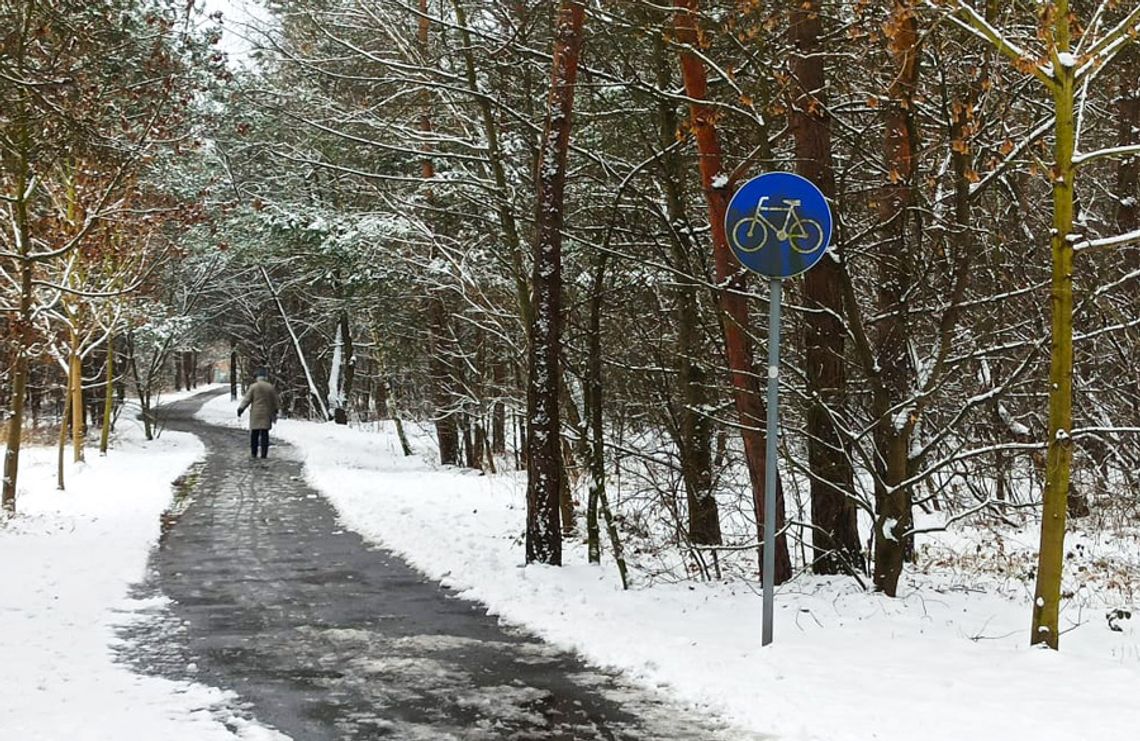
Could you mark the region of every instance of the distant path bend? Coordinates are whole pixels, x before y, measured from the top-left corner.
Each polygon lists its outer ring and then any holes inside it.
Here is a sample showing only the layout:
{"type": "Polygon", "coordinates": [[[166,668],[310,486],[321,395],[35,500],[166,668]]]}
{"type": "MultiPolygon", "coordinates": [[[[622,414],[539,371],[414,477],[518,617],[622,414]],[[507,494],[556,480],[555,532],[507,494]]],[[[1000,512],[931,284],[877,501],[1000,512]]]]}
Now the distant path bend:
{"type": "Polygon", "coordinates": [[[123,657],[136,668],[176,679],[191,679],[237,692],[251,717],[300,741],[366,740],[601,739],[741,739],[750,737],[694,715],[647,691],[522,632],[504,628],[478,604],[459,599],[388,552],[370,545],[340,524],[332,506],[304,482],[301,464],[292,448],[275,440],[268,461],[250,461],[247,432],[197,421],[193,415],[211,393],[166,406],[163,413],[167,428],[195,433],[206,446],[206,457],[184,492],[185,497],[165,520],[167,530],[152,557],[150,579],[139,591],[171,598],[161,615],[128,632],[123,657]]]}

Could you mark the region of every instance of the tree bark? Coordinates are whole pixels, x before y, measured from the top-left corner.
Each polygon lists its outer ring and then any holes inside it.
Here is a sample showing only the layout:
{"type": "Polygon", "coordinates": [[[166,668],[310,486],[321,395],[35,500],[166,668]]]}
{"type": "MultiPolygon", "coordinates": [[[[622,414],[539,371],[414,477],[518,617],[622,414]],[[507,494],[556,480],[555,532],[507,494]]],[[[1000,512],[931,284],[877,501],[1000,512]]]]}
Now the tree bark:
{"type": "Polygon", "coordinates": [[[30,254],[31,249],[26,197],[28,184],[26,160],[21,160],[16,175],[16,199],[12,206],[19,252],[20,293],[16,315],[12,325],[13,350],[12,379],[10,399],[11,407],[8,425],[0,506],[5,513],[14,514],[16,507],[16,495],[29,367],[28,351],[31,344],[33,284],[34,262],[30,254]]]}
{"type": "Polygon", "coordinates": [[[114,332],[108,334],[106,342],[107,346],[102,420],[100,432],[100,454],[105,456],[108,450],[110,430],[114,417],[114,397],[115,361],[114,332]]]}
{"type": "MultiPolygon", "coordinates": [[[[147,441],[153,440],[154,424],[153,414],[151,408],[151,396],[152,392],[151,383],[153,377],[149,372],[146,384],[144,383],[138,367],[138,360],[135,350],[135,341],[132,333],[128,332],[127,337],[127,361],[135,386],[140,406],[140,416],[144,425],[144,436],[147,441]]],[[[165,368],[165,359],[157,366],[165,368]]]]}
{"type": "MultiPolygon", "coordinates": [[[[1140,64],[1140,51],[1134,47],[1122,53],[1118,62],[1120,71],[1118,75],[1119,85],[1117,104],[1118,128],[1117,146],[1128,146],[1140,143],[1140,64]]],[[[1116,220],[1120,233],[1128,233],[1140,227],[1140,155],[1133,155],[1121,159],[1118,165],[1115,191],[1118,201],[1116,220]]],[[[1127,262],[1131,267],[1140,264],[1140,247],[1125,248],[1127,262]]]]}
{"type": "Polygon", "coordinates": [[[589,484],[587,510],[587,537],[588,559],[589,563],[600,563],[601,555],[599,511],[604,519],[623,589],[628,589],[629,577],[622,544],[606,493],[603,360],[601,345],[601,319],[604,297],[604,279],[607,261],[607,253],[599,251],[595,259],[593,282],[590,300],[587,346],[587,376],[584,386],[584,417],[581,429],[587,440],[587,464],[589,472],[589,484]]]}
{"type": "Polygon", "coordinates": [[[236,401],[238,398],[238,376],[239,372],[238,365],[238,355],[235,347],[231,344],[231,350],[229,363],[230,393],[231,401],[236,401]]]}
{"type": "MultiPolygon", "coordinates": [[[[1057,649],[1059,638],[1059,612],[1063,571],[1065,530],[1072,461],[1073,304],[1073,246],[1068,238],[1073,229],[1074,210],[1075,92],[1074,68],[1054,61],[1055,157],[1052,174],[1053,204],[1051,303],[1051,352],[1049,398],[1049,420],[1046,459],[1046,479],[1030,643],[1057,649]]],[[[1069,2],[1060,0],[1056,6],[1054,37],[1057,53],[1070,53],[1069,2]]]]}
{"type": "Polygon", "coordinates": [[[71,397],[71,431],[74,462],[84,461],[85,425],[85,411],[82,366],[78,336],[73,327],[70,336],[69,370],[70,376],[69,390],[71,397]]]}
{"type": "MultiPolygon", "coordinates": [[[[745,275],[732,254],[728,245],[724,222],[729,198],[735,183],[729,173],[722,171],[722,156],[716,126],[716,113],[707,103],[707,72],[704,63],[696,51],[702,48],[697,23],[699,0],[675,0],[674,22],[685,92],[690,99],[691,123],[698,148],[702,183],[707,199],[724,339],[727,359],[753,495],[753,502],[759,539],[763,537],[765,471],[765,416],[754,362],[747,302],[743,294],[745,275]]],[[[783,583],[792,577],[792,571],[784,526],[784,505],[782,488],[778,483],[777,500],[776,584],[783,583]]]]}
{"type": "MultiPolygon", "coordinates": [[[[347,312],[342,312],[340,319],[343,348],[343,366],[341,390],[342,398],[342,406],[346,414],[351,405],[352,395],[355,383],[355,349],[351,332],[351,326],[347,312]]],[[[347,423],[347,418],[343,424],[347,423]]]]}
{"type": "MultiPolygon", "coordinates": [[[[444,356],[444,339],[446,335],[446,309],[441,296],[431,292],[428,297],[428,339],[435,411],[435,422],[441,465],[460,465],[460,439],[451,396],[452,370],[450,363],[444,356]]],[[[418,41],[424,65],[428,64],[430,24],[428,10],[428,0],[420,0],[419,7],[418,41]]],[[[420,131],[427,137],[432,131],[429,90],[425,87],[421,104],[420,131]]],[[[435,177],[434,163],[424,143],[421,175],[425,183],[430,183],[435,177]]],[[[430,257],[434,261],[437,257],[437,248],[433,238],[430,257]]],[[[429,185],[425,196],[429,203],[432,199],[432,191],[429,185]]]]}
{"type": "MultiPolygon", "coordinates": [[[[708,372],[702,359],[699,301],[700,283],[691,257],[695,250],[687,224],[685,204],[681,184],[681,163],[675,148],[678,125],[676,102],[662,96],[658,101],[658,146],[662,149],[661,177],[670,232],[669,244],[674,268],[692,277],[676,287],[677,361],[678,402],[676,406],[676,437],[688,512],[688,537],[691,543],[716,546],[722,542],[718,506],[713,492],[712,453],[713,422],[707,411],[711,401],[708,386],[708,372]]],[[[663,38],[658,36],[654,48],[658,90],[668,90],[672,82],[663,38]]]]}
{"type": "MultiPolygon", "coordinates": [[[[813,556],[812,571],[818,574],[835,574],[863,568],[863,556],[858,532],[856,504],[850,495],[855,487],[849,449],[835,423],[836,416],[842,418],[847,391],[842,273],[845,269],[838,260],[825,258],[804,276],[805,319],[803,333],[808,401],[806,420],[809,466],[813,556]]],[[[828,199],[834,201],[836,189],[831,146],[831,126],[827,107],[824,57],[821,42],[821,0],[793,0],[791,10],[791,36],[796,49],[791,59],[794,81],[788,119],[794,140],[797,173],[812,181],[828,199]]],[[[833,254],[838,254],[838,245],[832,245],[833,254]]]]}
{"type": "Polygon", "coordinates": [[[526,561],[561,566],[562,552],[559,505],[564,473],[561,452],[560,398],[561,382],[560,371],[562,274],[561,235],[564,218],[564,194],[574,95],[584,31],[585,8],[580,0],[562,0],[556,20],[552,59],[552,75],[537,175],[538,189],[531,300],[533,319],[529,327],[527,399],[528,403],[527,510],[526,561]]]}
{"type": "Polygon", "coordinates": [[[175,391],[181,391],[183,387],[184,364],[182,354],[180,352],[174,354],[173,364],[174,364],[174,376],[175,391]]]}
{"type": "Polygon", "coordinates": [[[195,349],[187,353],[184,360],[187,364],[186,373],[186,384],[188,390],[196,389],[198,384],[198,353],[195,349]]]}
{"type": "Polygon", "coordinates": [[[879,214],[882,227],[882,271],[879,277],[878,312],[881,318],[876,327],[877,354],[873,380],[872,403],[875,420],[873,436],[877,457],[875,481],[877,512],[875,527],[875,556],[873,579],[876,589],[895,597],[912,526],[911,487],[901,486],[909,474],[909,443],[916,419],[897,409],[915,394],[913,365],[910,358],[907,307],[913,272],[911,256],[914,245],[908,235],[912,214],[913,189],[916,170],[916,149],[913,100],[918,78],[919,67],[917,18],[911,0],[893,0],[886,41],[894,63],[884,122],[883,152],[889,181],[883,185],[879,214]]]}
{"type": "Polygon", "coordinates": [[[502,399],[506,378],[506,368],[504,362],[497,360],[492,365],[495,399],[492,410],[491,453],[498,455],[506,455],[506,406],[502,399]]]}
{"type": "Polygon", "coordinates": [[[60,425],[57,442],[57,490],[65,491],[65,454],[68,435],[69,423],[72,418],[71,410],[73,401],[73,395],[71,391],[71,385],[73,381],[73,375],[69,364],[65,376],[65,380],[63,392],[63,408],[60,415],[60,425]]]}

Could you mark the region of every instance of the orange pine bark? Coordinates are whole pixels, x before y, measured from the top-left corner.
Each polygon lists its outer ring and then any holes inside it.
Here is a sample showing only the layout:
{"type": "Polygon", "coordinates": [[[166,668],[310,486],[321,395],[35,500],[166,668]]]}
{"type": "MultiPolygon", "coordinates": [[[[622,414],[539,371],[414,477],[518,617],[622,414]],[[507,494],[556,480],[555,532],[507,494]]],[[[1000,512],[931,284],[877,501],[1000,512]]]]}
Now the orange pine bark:
{"type": "MultiPolygon", "coordinates": [[[[754,360],[747,301],[744,294],[745,274],[730,250],[725,229],[725,214],[735,183],[731,175],[723,170],[723,157],[716,126],[716,111],[706,103],[708,83],[705,63],[693,50],[701,47],[701,36],[698,23],[699,0],[675,0],[674,30],[680,49],[680,65],[686,94],[690,100],[691,126],[699,155],[699,168],[708,207],[722,328],[731,382],[752,489],[759,537],[762,539],[766,437],[763,431],[765,417],[754,360]]],[[[783,532],[784,508],[782,486],[777,484],[777,503],[776,584],[791,579],[792,572],[786,537],[783,532]]]]}

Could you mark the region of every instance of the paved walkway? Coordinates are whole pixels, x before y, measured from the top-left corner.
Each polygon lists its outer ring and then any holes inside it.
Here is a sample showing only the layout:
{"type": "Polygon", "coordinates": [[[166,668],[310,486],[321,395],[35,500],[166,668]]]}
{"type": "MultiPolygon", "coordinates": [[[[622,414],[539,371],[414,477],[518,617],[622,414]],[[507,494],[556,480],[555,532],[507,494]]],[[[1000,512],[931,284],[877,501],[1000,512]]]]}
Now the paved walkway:
{"type": "Polygon", "coordinates": [[[179,501],[164,519],[165,534],[152,557],[152,575],[139,594],[164,594],[172,604],[125,635],[124,659],[140,670],[178,679],[192,679],[237,692],[250,716],[300,741],[344,739],[575,739],[740,739],[749,737],[692,714],[519,631],[503,627],[479,605],[458,599],[393,556],[342,528],[331,505],[303,482],[301,463],[288,445],[274,444],[268,461],[250,461],[247,432],[207,425],[192,416],[203,400],[198,396],[165,409],[166,427],[198,434],[208,449],[204,460],[180,487],[179,501]]]}

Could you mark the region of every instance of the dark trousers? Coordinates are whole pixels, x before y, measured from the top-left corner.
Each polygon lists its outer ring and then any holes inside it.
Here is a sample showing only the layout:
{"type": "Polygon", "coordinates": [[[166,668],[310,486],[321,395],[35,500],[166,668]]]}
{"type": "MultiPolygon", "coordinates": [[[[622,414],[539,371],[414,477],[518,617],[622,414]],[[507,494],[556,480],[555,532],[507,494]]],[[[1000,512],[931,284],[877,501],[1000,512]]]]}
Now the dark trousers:
{"type": "Polygon", "coordinates": [[[256,457],[260,445],[260,458],[267,458],[269,443],[269,429],[252,429],[250,433],[251,456],[256,457]]]}

